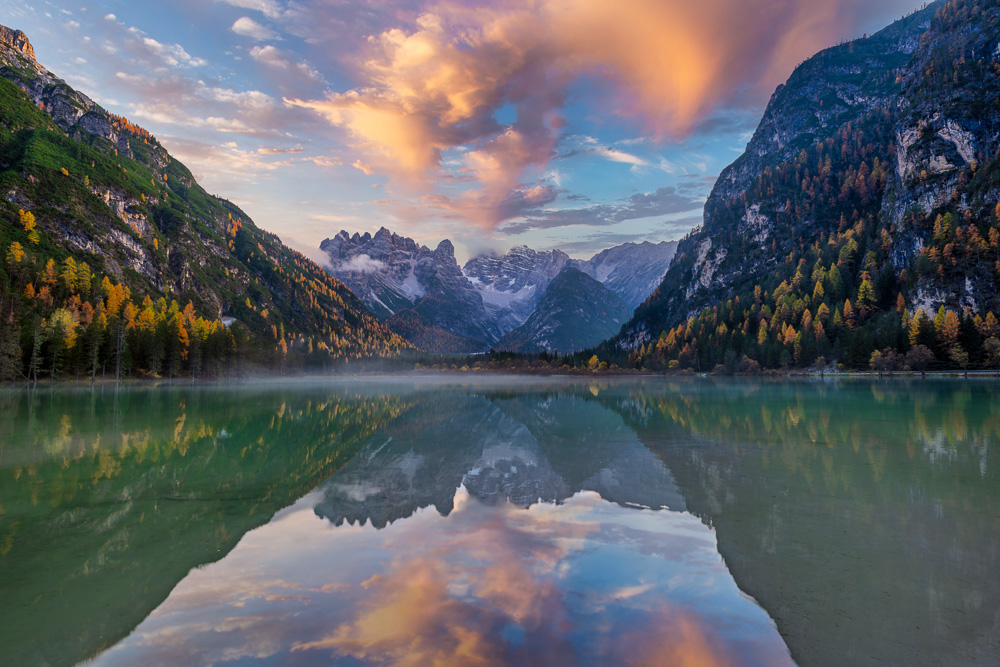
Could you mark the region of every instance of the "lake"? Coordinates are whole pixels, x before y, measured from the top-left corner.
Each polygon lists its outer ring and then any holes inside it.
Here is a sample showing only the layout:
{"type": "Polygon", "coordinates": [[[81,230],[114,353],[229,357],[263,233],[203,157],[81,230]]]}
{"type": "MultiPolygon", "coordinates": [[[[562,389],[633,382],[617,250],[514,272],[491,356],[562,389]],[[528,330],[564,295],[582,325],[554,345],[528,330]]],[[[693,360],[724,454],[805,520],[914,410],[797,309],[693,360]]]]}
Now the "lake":
{"type": "Polygon", "coordinates": [[[1000,645],[1000,384],[986,381],[773,381],[636,378],[590,380],[459,376],[350,379],[233,385],[109,387],[0,392],[0,663],[12,665],[334,664],[617,665],[994,665],[1000,645]]]}

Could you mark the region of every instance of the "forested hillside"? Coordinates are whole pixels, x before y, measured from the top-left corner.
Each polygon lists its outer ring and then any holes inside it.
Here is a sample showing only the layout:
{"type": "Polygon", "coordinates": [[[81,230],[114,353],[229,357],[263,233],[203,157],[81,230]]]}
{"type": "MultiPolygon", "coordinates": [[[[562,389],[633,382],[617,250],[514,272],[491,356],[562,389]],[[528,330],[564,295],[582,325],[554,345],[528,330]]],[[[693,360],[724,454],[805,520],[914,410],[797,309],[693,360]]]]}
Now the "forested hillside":
{"type": "Polygon", "coordinates": [[[0,27],[0,316],[0,379],[78,374],[207,375],[261,369],[324,367],[353,358],[392,355],[408,345],[378,322],[343,284],[307,258],[283,245],[277,236],[259,229],[236,205],[206,193],[182,164],[173,159],[152,135],[127,120],[111,114],[52,75],[34,60],[34,53],[24,34],[0,27]]]}
{"type": "Polygon", "coordinates": [[[721,175],[705,209],[705,224],[683,240],[664,282],[603,354],[627,356],[632,365],[654,369],[745,370],[760,367],[804,367],[835,360],[853,368],[993,367],[1000,363],[1000,214],[1000,4],[997,0],[952,0],[932,5],[877,34],[829,49],[802,64],[773,97],[747,152],[721,175]]]}

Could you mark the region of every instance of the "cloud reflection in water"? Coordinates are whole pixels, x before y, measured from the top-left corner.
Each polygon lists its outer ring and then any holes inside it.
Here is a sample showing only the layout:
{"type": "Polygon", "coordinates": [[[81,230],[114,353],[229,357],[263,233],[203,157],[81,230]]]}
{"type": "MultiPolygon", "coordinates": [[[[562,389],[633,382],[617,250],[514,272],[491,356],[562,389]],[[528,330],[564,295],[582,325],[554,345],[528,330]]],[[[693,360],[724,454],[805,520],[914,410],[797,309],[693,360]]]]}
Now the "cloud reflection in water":
{"type": "Polygon", "coordinates": [[[269,524],[247,534],[226,559],[191,572],[163,604],[124,641],[98,658],[96,664],[183,664],[250,660],[302,664],[334,662],[403,665],[545,665],[566,664],[681,665],[790,665],[789,654],[766,612],[739,591],[716,549],[715,534],[691,514],[626,508],[604,501],[596,492],[580,492],[561,504],[538,503],[525,510],[509,503],[484,504],[461,487],[455,494],[455,509],[446,517],[427,507],[378,531],[369,524],[335,526],[312,512],[321,495],[313,493],[278,515],[269,524]]]}

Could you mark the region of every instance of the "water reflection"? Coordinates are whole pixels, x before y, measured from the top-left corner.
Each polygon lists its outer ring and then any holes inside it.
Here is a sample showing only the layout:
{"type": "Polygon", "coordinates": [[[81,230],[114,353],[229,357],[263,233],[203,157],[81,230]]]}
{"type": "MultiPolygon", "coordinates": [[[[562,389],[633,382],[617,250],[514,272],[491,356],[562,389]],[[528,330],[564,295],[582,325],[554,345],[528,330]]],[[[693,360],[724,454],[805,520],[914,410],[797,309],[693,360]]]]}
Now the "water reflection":
{"type": "Polygon", "coordinates": [[[692,383],[679,392],[632,391],[627,401],[634,407],[625,420],[670,469],[691,511],[716,528],[721,552],[742,589],[754,596],[771,613],[796,659],[803,664],[993,665],[1000,650],[1000,458],[1000,393],[996,384],[933,382],[867,383],[692,383]]]}
{"type": "Polygon", "coordinates": [[[1,662],[14,665],[71,664],[95,655],[126,635],[161,602],[192,567],[223,557],[247,531],[267,522],[276,511],[299,498],[340,468],[376,430],[406,409],[405,398],[364,396],[350,390],[185,389],[124,390],[0,393],[0,406],[6,418],[0,424],[0,619],[1,662]]]}
{"type": "Polygon", "coordinates": [[[713,534],[690,514],[623,509],[590,492],[575,495],[560,505],[541,503],[524,510],[505,501],[487,505],[460,488],[447,518],[428,507],[379,531],[369,524],[333,527],[311,512],[317,497],[310,496],[268,526],[247,535],[229,557],[187,577],[161,607],[124,642],[103,655],[96,664],[190,664],[249,658],[316,664],[357,660],[379,664],[473,664],[496,665],[618,664],[780,665],[790,663],[786,648],[764,611],[740,593],[718,554],[713,534]]]}
{"type": "Polygon", "coordinates": [[[663,664],[667,663],[772,665],[791,662],[786,649],[767,613],[740,592],[718,553],[712,531],[682,509],[684,504],[669,472],[612,410],[574,393],[458,392],[425,396],[381,430],[335,476],[289,512],[247,537],[226,559],[188,577],[127,640],[99,658],[98,664],[210,662],[249,657],[284,662],[362,661],[377,664],[663,664]]]}
{"type": "Polygon", "coordinates": [[[451,512],[455,489],[463,485],[481,501],[494,504],[505,500],[525,509],[536,502],[559,502],[582,490],[596,491],[605,499],[627,506],[684,510],[684,500],[665,465],[637,440],[635,433],[624,425],[621,416],[593,401],[572,394],[533,395],[535,394],[450,394],[419,402],[380,432],[325,486],[315,512],[337,523],[369,522],[380,528],[423,507],[435,507],[443,516],[451,512]]]}
{"type": "Polygon", "coordinates": [[[1,394],[0,503],[0,643],[10,664],[70,664],[96,655],[100,663],[245,661],[327,663],[471,662],[473,656],[505,664],[587,662],[669,664],[702,657],[706,664],[772,664],[793,657],[803,664],[991,664],[1000,650],[1000,460],[1000,392],[995,384],[936,383],[560,382],[403,383],[395,379],[360,384],[1,394]]]}

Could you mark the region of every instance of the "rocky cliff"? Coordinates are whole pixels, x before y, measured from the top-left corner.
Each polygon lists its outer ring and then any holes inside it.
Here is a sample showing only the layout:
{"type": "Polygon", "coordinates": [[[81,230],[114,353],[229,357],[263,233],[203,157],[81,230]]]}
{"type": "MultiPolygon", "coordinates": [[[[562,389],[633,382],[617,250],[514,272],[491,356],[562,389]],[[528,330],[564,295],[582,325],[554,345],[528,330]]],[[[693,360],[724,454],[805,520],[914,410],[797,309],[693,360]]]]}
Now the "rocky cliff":
{"type": "Polygon", "coordinates": [[[330,258],[330,271],[345,283],[391,328],[428,351],[445,352],[482,352],[503,335],[496,320],[489,314],[479,293],[462,273],[455,257],[453,244],[445,239],[433,250],[382,228],[373,236],[367,233],[350,235],[344,230],[319,246],[330,258]]]}
{"type": "Polygon", "coordinates": [[[602,251],[586,262],[574,262],[574,266],[599,282],[616,294],[633,310],[652,294],[661,282],[675,255],[678,243],[674,241],[653,243],[647,241],[639,244],[627,243],[602,251]]]}
{"type": "Polygon", "coordinates": [[[568,255],[558,250],[546,251],[536,251],[526,246],[516,246],[504,255],[482,255],[469,260],[462,270],[480,293],[488,309],[499,324],[504,333],[523,324],[535,310],[548,285],[571,260],[568,255]]]}

